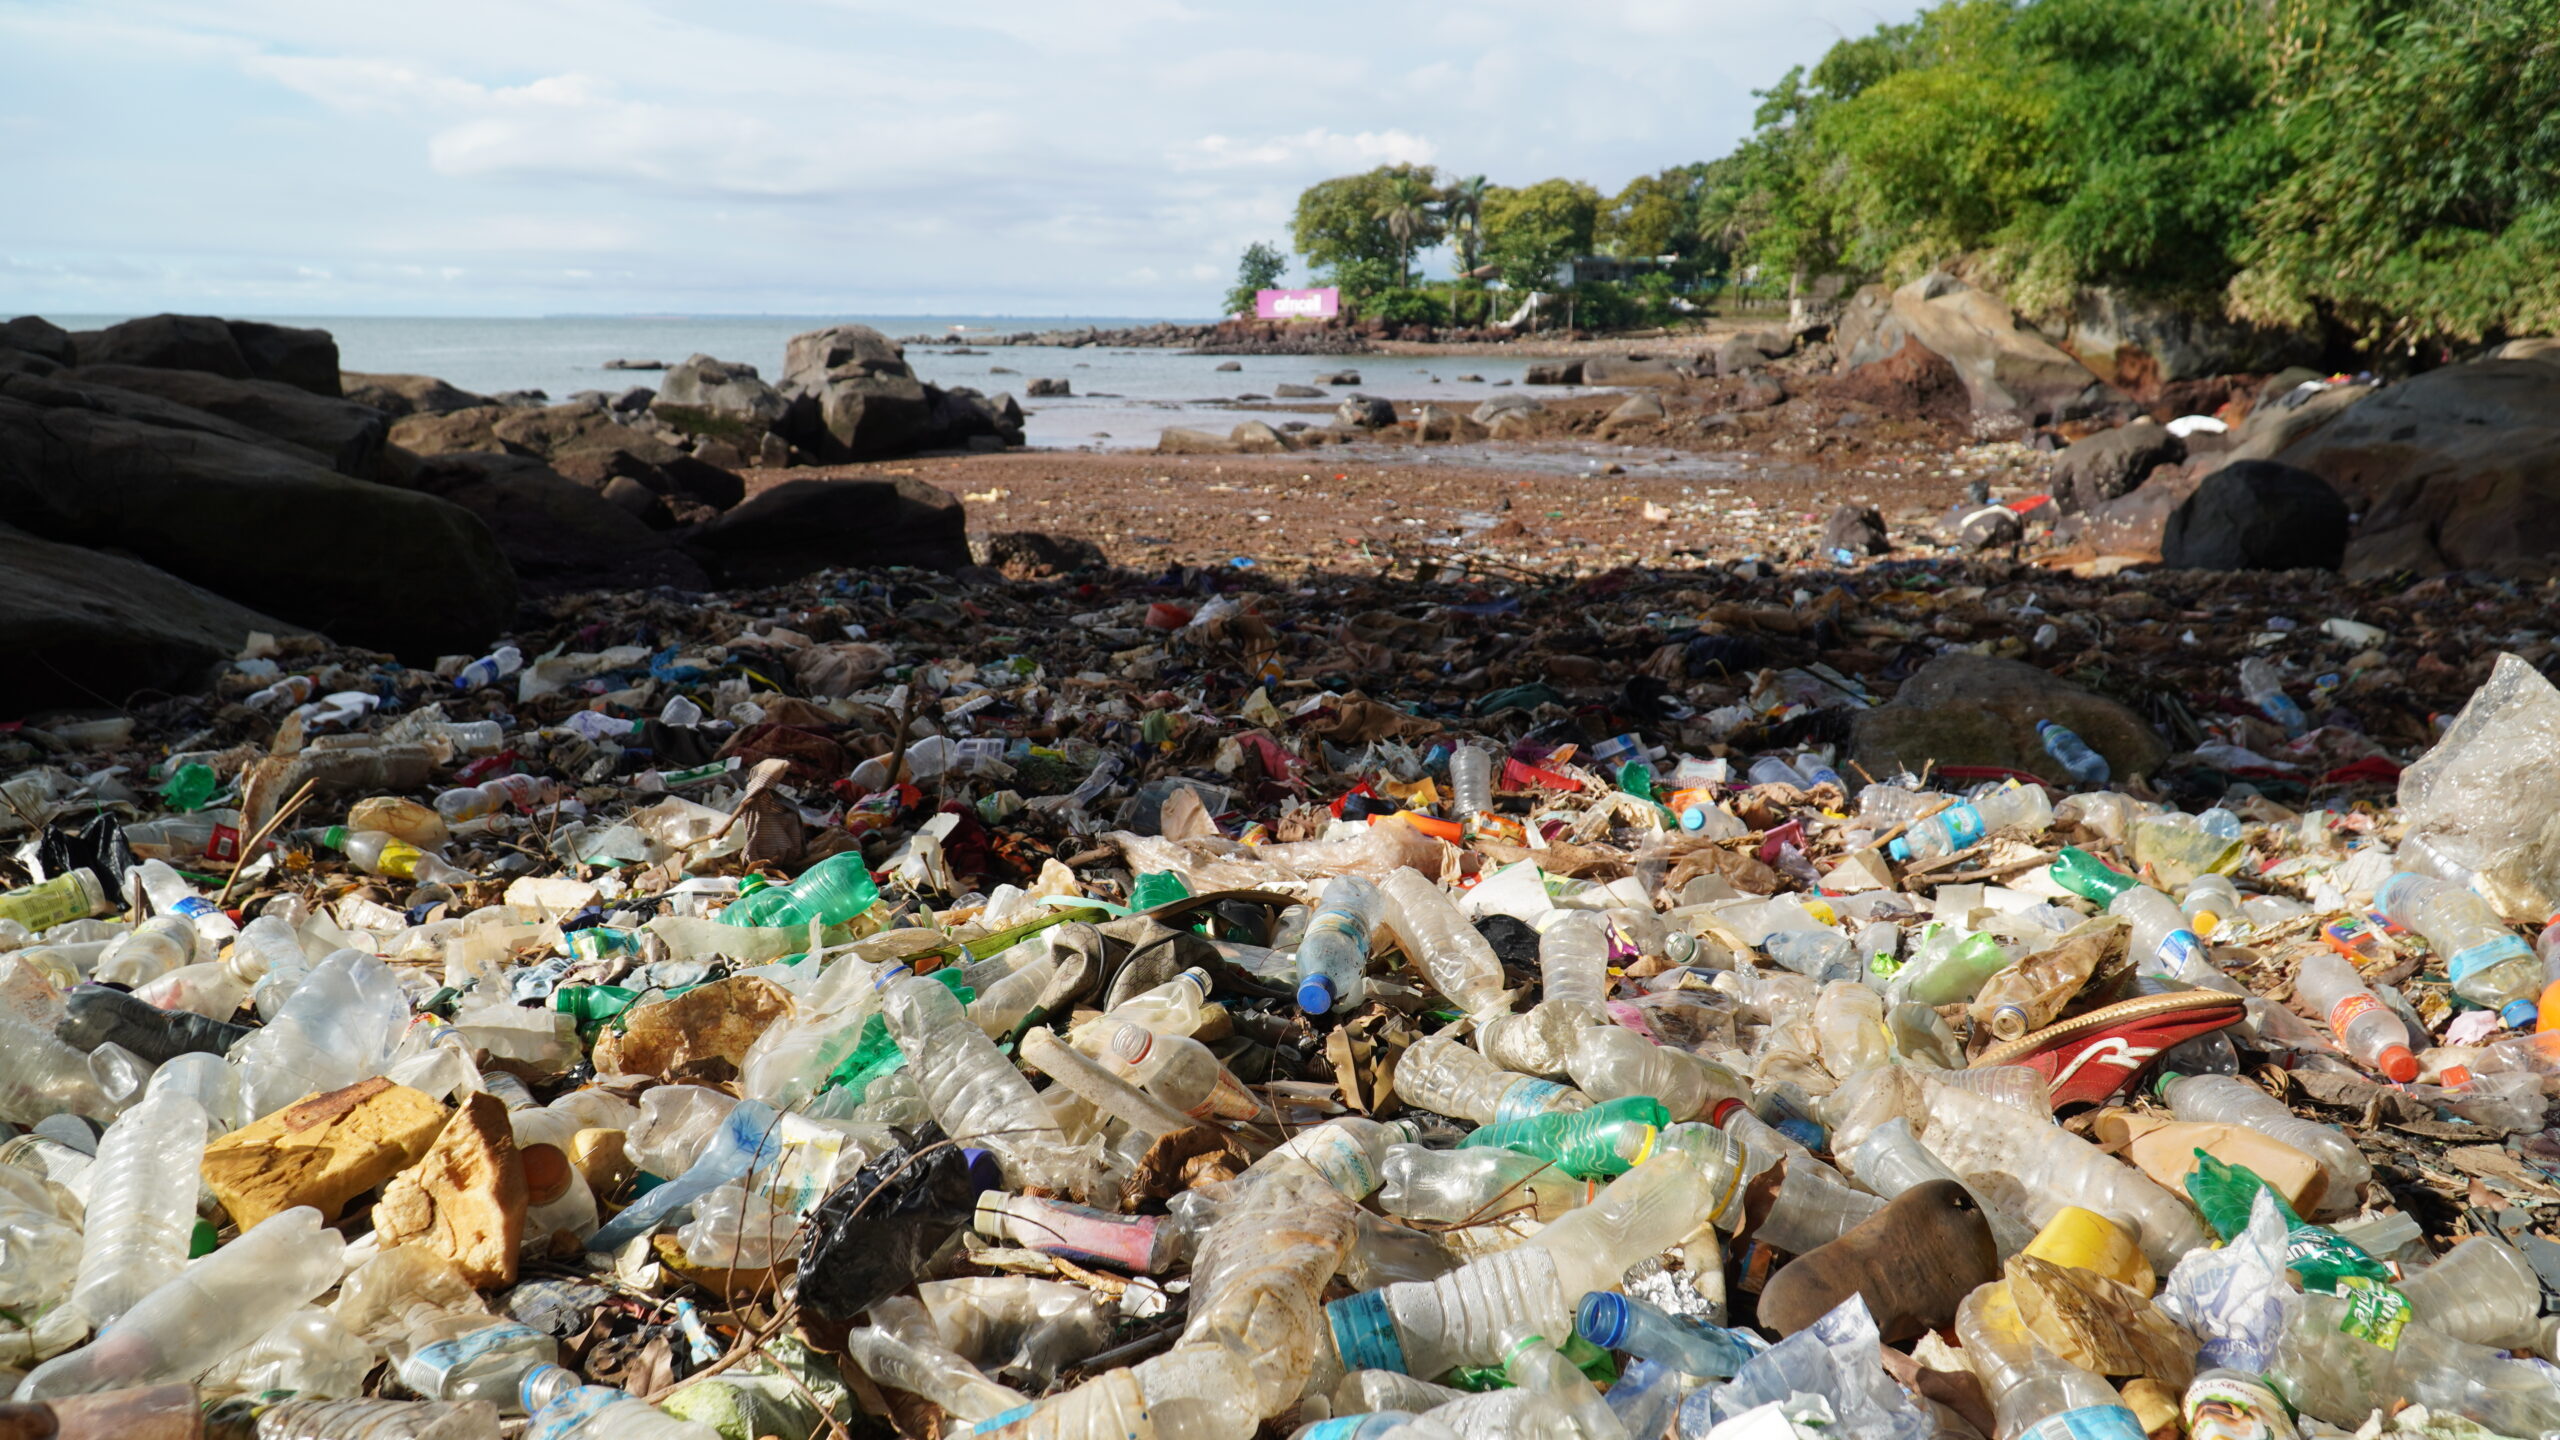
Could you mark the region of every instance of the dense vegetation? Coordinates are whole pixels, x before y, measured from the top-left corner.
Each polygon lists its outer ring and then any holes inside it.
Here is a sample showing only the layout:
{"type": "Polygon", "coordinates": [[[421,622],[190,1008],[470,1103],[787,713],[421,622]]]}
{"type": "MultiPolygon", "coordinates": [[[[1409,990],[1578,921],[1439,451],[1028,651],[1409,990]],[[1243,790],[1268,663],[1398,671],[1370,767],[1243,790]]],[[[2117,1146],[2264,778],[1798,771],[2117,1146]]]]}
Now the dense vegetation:
{"type": "Polygon", "coordinates": [[[1645,319],[1669,311],[1673,298],[1751,275],[1781,286],[1825,273],[1899,281],[1944,265],[2001,290],[2030,314],[2057,313],[2082,287],[2109,286],[2379,350],[2415,353],[2502,335],[2560,331],[2560,0],[1945,0],[1913,20],[1846,41],[1763,92],[1755,131],[1730,156],[1639,177],[1610,198],[1580,181],[1552,179],[1514,188],[1403,165],[1325,181],[1301,195],[1292,224],[1296,253],[1370,313],[1470,317],[1468,297],[1493,280],[1515,290],[1547,288],[1562,261],[1594,253],[1661,260],[1657,273],[1593,298],[1645,319]],[[1447,240],[1457,279],[1431,287],[1414,278],[1417,255],[1447,240]]]}

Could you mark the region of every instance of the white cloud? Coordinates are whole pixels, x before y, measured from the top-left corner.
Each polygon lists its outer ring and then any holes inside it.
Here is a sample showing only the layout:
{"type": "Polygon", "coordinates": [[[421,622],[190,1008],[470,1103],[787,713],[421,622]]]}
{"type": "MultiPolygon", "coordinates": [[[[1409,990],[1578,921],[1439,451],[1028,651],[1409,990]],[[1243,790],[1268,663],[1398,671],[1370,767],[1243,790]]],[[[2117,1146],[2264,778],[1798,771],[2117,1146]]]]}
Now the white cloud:
{"type": "Polygon", "coordinates": [[[1176,150],[1167,158],[1179,169],[1230,169],[1254,167],[1308,167],[1364,169],[1382,164],[1427,164],[1437,156],[1440,148],[1427,138],[1398,129],[1344,134],[1318,126],[1297,134],[1244,142],[1222,134],[1210,134],[1176,150]]]}

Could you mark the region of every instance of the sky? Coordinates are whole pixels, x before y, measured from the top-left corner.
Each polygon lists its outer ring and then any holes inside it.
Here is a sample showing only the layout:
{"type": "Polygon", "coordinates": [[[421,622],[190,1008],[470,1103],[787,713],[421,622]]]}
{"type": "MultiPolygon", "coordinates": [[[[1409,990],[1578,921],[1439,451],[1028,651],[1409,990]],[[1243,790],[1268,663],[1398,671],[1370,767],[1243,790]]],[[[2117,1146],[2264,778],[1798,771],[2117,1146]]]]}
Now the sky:
{"type": "Polygon", "coordinates": [[[1613,191],[1635,175],[1723,154],[1749,130],[1753,91],[1841,39],[1915,12],[1896,0],[1383,0],[1248,4],[1227,0],[759,0],[718,4],[601,0],[0,0],[0,314],[184,311],[238,315],[905,314],[1212,316],[1249,241],[1283,243],[1295,194],[1316,179],[1407,161],[1514,185],[1563,174],[1613,191]]]}

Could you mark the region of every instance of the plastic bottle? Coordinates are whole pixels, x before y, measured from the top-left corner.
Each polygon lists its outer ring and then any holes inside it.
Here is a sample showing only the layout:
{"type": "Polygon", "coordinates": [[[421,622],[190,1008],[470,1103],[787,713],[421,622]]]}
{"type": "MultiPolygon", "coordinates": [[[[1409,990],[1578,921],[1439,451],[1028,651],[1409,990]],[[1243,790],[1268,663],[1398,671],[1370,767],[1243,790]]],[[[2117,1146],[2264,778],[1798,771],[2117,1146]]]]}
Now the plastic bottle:
{"type": "Polygon", "coordinates": [[[969,1017],[991,1038],[1001,1040],[1009,1036],[1036,1007],[1057,974],[1057,961],[1049,954],[1041,954],[979,989],[976,998],[965,1005],[969,1017]]]}
{"type": "Polygon", "coordinates": [[[1606,921],[1596,913],[1565,910],[1538,936],[1542,1003],[1565,1008],[1589,1024],[1599,1024],[1607,1018],[1609,940],[1606,921]]]}
{"type": "Polygon", "coordinates": [[[209,959],[220,944],[238,933],[238,926],[216,904],[200,895],[184,877],[163,861],[145,860],[128,883],[138,882],[154,909],[164,914],[182,916],[193,922],[199,952],[188,959],[209,959]]]}
{"type": "Polygon", "coordinates": [[[2050,875],[2059,884],[2133,923],[2130,948],[2140,973],[2164,976],[2189,984],[2229,990],[2234,984],[2213,965],[2176,904],[2165,894],[2103,864],[2085,851],[2065,846],[2051,868],[2050,875]]]}
{"type": "Polygon", "coordinates": [[[266,1025],[238,1042],[227,1054],[241,1076],[244,1113],[260,1118],[315,1092],[333,1090],[382,1071],[410,1020],[410,1000],[393,970],[372,956],[345,949],[313,969],[266,1025]]]}
{"type": "Polygon", "coordinates": [[[1609,1023],[1579,1030],[1568,1066],[1576,1087],[1596,1101],[1645,1095],[1660,1100],[1673,1121],[1700,1119],[1719,1101],[1750,1098],[1749,1083],[1727,1067],[1673,1047],[1656,1044],[1626,1028],[1609,1023]]]}
{"type": "Polygon", "coordinates": [[[2475,893],[2449,882],[2403,872],[2390,877],[2376,892],[2375,907],[2395,923],[2420,934],[2444,960],[2454,993],[2474,1004],[2498,1010],[2504,1023],[2520,1028],[2533,1022],[2542,968],[2531,951],[2475,893]]]}
{"type": "Polygon", "coordinates": [[[1577,1178],[1623,1174],[1648,1157],[1670,1114],[1660,1101],[1648,1096],[1631,1096],[1603,1102],[1579,1113],[1542,1115],[1488,1124],[1468,1135],[1459,1148],[1499,1146],[1550,1161],[1577,1178]]]}
{"type": "Polygon", "coordinates": [[[0,893],[0,920],[14,921],[32,932],[42,932],[59,925],[105,913],[112,908],[108,893],[95,872],[82,867],[42,883],[0,893]]]}
{"type": "Polygon", "coordinates": [[[1355,1295],[1325,1307],[1336,1351],[1346,1369],[1375,1368],[1431,1378],[1462,1364],[1480,1364],[1500,1358],[1502,1334],[1511,1327],[1525,1325],[1535,1332],[1569,1333],[1573,1308],[1558,1284],[1555,1256],[1547,1250],[1524,1246],[1475,1260],[1431,1282],[1405,1282],[1355,1295]]]}
{"type": "Polygon", "coordinates": [[[2108,761],[2074,732],[2052,720],[2038,720],[2037,731],[2044,750],[2079,784],[2092,787],[2106,784],[2111,778],[2111,767],[2108,761]]]}
{"type": "Polygon", "coordinates": [[[1004,1161],[1010,1176],[1049,1188],[1076,1189],[1083,1167],[1074,1159],[1047,1103],[972,1021],[950,989],[899,964],[883,972],[880,986],[882,1010],[890,1035],[907,1056],[926,1105],[944,1133],[959,1142],[984,1146],[1004,1161]]]}
{"type": "Polygon", "coordinates": [[[2188,1251],[2205,1243],[2204,1230],[2188,1202],[2156,1185],[2136,1169],[2101,1152],[2089,1142],[2051,1123],[2049,1113],[2031,1122],[2017,1106],[1925,1077],[1911,1121],[1923,1144],[1946,1166],[1976,1185],[1989,1184],[1994,1199],[2013,1198],[2027,1223],[2041,1225],[2068,1205],[2102,1214],[2132,1232],[2157,1270],[2166,1272],[2188,1251]]]}
{"type": "Polygon", "coordinates": [[[142,985],[194,962],[197,953],[198,933],[194,922],[180,914],[161,914],[143,922],[113,946],[100,958],[95,973],[97,980],[130,987],[142,985]]]}
{"type": "Polygon", "coordinates": [[[2291,736],[2299,736],[2309,728],[2307,717],[2298,705],[2286,693],[2276,668],[2264,658],[2254,656],[2242,661],[2238,668],[2238,679],[2244,695],[2267,718],[2277,723],[2291,736]]]}
{"type": "Polygon", "coordinates": [[[434,803],[435,810],[448,822],[461,822],[494,814],[510,806],[527,812],[561,797],[562,788],[553,782],[521,773],[496,777],[478,785],[450,789],[438,795],[434,803]]]}
{"type": "Polygon", "coordinates": [[[1462,1010],[1473,1014],[1500,1004],[1504,988],[1503,968],[1490,943],[1469,922],[1438,884],[1409,868],[1399,867],[1379,886],[1381,913],[1427,981],[1462,1010]]]}
{"type": "Polygon", "coordinates": [[[11,1014],[0,1012],[0,1119],[26,1126],[50,1116],[69,1113],[102,1120],[113,1118],[116,1108],[94,1073],[87,1056],[49,1032],[11,1014]]]}
{"type": "Polygon", "coordinates": [[[1930,810],[1951,801],[1952,797],[1939,792],[1913,789],[1887,783],[1876,783],[1864,787],[1858,792],[1856,816],[1862,827],[1879,831],[1916,819],[1930,810]]]}
{"type": "Polygon", "coordinates": [[[1401,1143],[1388,1146],[1379,1169],[1382,1182],[1377,1191],[1380,1209],[1399,1218],[1434,1224],[1480,1223],[1523,1209],[1544,1223],[1590,1201],[1597,1192],[1594,1182],[1572,1178],[1552,1163],[1535,1156],[1498,1147],[1436,1151],[1418,1144],[1401,1143]]]}
{"type": "Polygon", "coordinates": [[[1185,1036],[1160,1036],[1142,1026],[1127,1023],[1115,1036],[1107,1057],[1129,1080],[1174,1108],[1198,1119],[1250,1120],[1262,1111],[1261,1103],[1202,1043],[1185,1036]]]}
{"type": "Polygon", "coordinates": [[[456,676],[453,687],[458,691],[470,691],[493,685],[500,679],[513,675],[523,668],[524,658],[521,650],[513,645],[501,645],[488,655],[469,663],[456,676]]]}
{"type": "Polygon", "coordinates": [[[720,1432],[710,1426],[674,1418],[620,1389],[582,1384],[578,1376],[557,1366],[545,1365],[527,1372],[520,1385],[519,1404],[531,1417],[521,1440],[720,1440],[720,1432]]]}
{"type": "Polygon", "coordinates": [[[2396,1083],[2407,1084],[2418,1078],[2418,1062],[2406,1043],[2406,1027],[2363,983],[2359,974],[2345,959],[2327,950],[2306,950],[2296,975],[2296,995],[2314,1016],[2325,1021],[2341,1047],[2362,1065],[2380,1071],[2396,1083]]]}
{"type": "Polygon", "coordinates": [[[182,1091],[157,1089],[110,1125],[99,1142],[83,1229],[85,1238],[72,1300],[93,1329],[102,1329],[179,1273],[186,1263],[195,1219],[200,1164],[209,1129],[206,1110],[182,1091]]]}
{"type": "Polygon", "coordinates": [[[1492,758],[1487,751],[1475,745],[1460,745],[1449,757],[1454,817],[1462,819],[1493,810],[1492,758]]]}
{"type": "Polygon", "coordinates": [[[464,1403],[375,1399],[295,1399],[257,1407],[252,1440],[480,1440],[498,1433],[499,1411],[485,1401],[464,1403]]]}
{"type": "Polygon", "coordinates": [[[2334,1212],[2354,1209],[2363,1186],[2373,1177],[2370,1165],[2356,1145],[2335,1127],[2295,1116],[2288,1106],[2243,1080],[2231,1076],[2197,1075],[2170,1077],[2159,1086],[2159,1094],[2179,1120],[2240,1125],[2298,1150],[2319,1162],[2328,1177],[2322,1208],[2334,1212]]]}
{"type": "Polygon", "coordinates": [[[1596,1291],[1585,1293],[1577,1314],[1576,1329],[1581,1338],[1600,1349],[1622,1351],[1675,1368],[1683,1374],[1719,1380],[1732,1376],[1755,1351],[1726,1330],[1676,1318],[1642,1301],[1611,1291],[1596,1291]]]}
{"type": "Polygon", "coordinates": [[[787,886],[770,886],[746,893],[719,913],[718,920],[722,925],[757,927],[804,927],[815,921],[831,926],[847,923],[866,912],[878,898],[878,887],[859,851],[848,850],[816,863],[787,886]]]}
{"type": "Polygon", "coordinates": [[[2053,823],[2052,805],[2041,787],[2031,785],[2015,785],[1986,790],[1969,801],[1949,807],[1913,824],[1887,847],[1896,861],[1929,860],[1967,849],[1990,833],[2014,828],[2040,834],[2053,823]]]}
{"type": "Polygon", "coordinates": [[[1584,1440],[1626,1440],[1626,1432],[1598,1389],[1542,1333],[1516,1328],[1504,1336],[1502,1363],[1506,1377],[1515,1388],[1554,1399],[1573,1419],[1574,1428],[1584,1440]]]}
{"type": "Polygon", "coordinates": [[[2141,1422],[2104,1379],[2051,1354],[2022,1332],[2007,1328],[1989,1315],[1996,1303],[2005,1308],[2005,1290],[1985,1285],[1968,1296],[1959,1307],[1956,1328],[1965,1354],[1997,1416],[1998,1440],[2134,1440],[2146,1434],[2141,1422]]]}
{"type": "Polygon", "coordinates": [[[351,831],[340,825],[323,829],[317,837],[320,844],[340,852],[365,873],[388,878],[438,884],[468,884],[475,876],[394,836],[382,832],[351,831]]]}
{"type": "Polygon", "coordinates": [[[1458,1041],[1436,1033],[1413,1043],[1399,1063],[1396,1073],[1396,1091],[1414,1106],[1481,1125],[1542,1114],[1577,1111],[1589,1108],[1590,1098],[1571,1087],[1502,1070],[1458,1041]]]}
{"type": "Polygon", "coordinates": [[[1181,972],[1167,982],[1125,1000],[1097,1018],[1076,1024],[1069,1032],[1069,1041],[1084,1053],[1098,1057],[1108,1047],[1122,1025],[1135,1024],[1162,1036],[1190,1036],[1199,1030],[1209,1014],[1214,982],[1206,970],[1194,967],[1181,972]]]}
{"type": "Polygon", "coordinates": [[[1125,1215],[1055,1200],[990,1191],[978,1195],[973,1223],[979,1235],[1087,1263],[1102,1263],[1132,1273],[1153,1274],[1167,1267],[1175,1256],[1175,1229],[1163,1216],[1125,1215]]]}
{"type": "Polygon", "coordinates": [[[1922,951],[1894,975],[1887,988],[1890,996],[1933,1006],[1970,1002],[1991,976],[2008,967],[2013,959],[1997,937],[1987,932],[1977,932],[1944,944],[1930,943],[1940,937],[1925,937],[1922,951]]]}
{"type": "Polygon", "coordinates": [[[504,1321],[418,1347],[400,1360],[395,1369],[401,1383],[428,1399],[451,1401],[486,1400],[509,1412],[520,1404],[520,1383],[535,1367],[556,1363],[559,1345],[551,1335],[520,1323],[504,1321]]]}
{"type": "Polygon", "coordinates": [[[1150,1143],[1161,1136],[1180,1132],[1193,1124],[1192,1118],[1083,1054],[1044,1028],[1035,1027],[1025,1033],[1019,1051],[1024,1060],[1056,1082],[1058,1087],[1090,1104],[1150,1143]]]}
{"type": "Polygon", "coordinates": [[[1302,1013],[1317,1015],[1357,1008],[1366,998],[1366,975],[1374,927],[1383,901],[1377,885],[1348,874],[1328,882],[1295,952],[1299,978],[1297,1000],[1302,1013]]]}
{"type": "Polygon", "coordinates": [[[338,1283],[343,1271],[344,1240],[322,1225],[318,1210],[298,1206],[272,1216],[151,1292],[87,1345],[44,1362],[18,1386],[14,1399],[24,1402],[193,1378],[338,1283]]]}
{"type": "MultiPolygon", "coordinates": [[[[1962,1181],[1917,1139],[1907,1118],[1897,1117],[1874,1128],[1854,1150],[1842,1158],[1855,1179],[1873,1193],[1889,1200],[1920,1184],[1935,1180],[1962,1181]]],[[[2037,1233],[2000,1207],[1985,1204],[1978,1193],[1973,1196],[1990,1224],[1998,1252],[2003,1260],[2025,1249],[2037,1233]]]]}
{"type": "Polygon", "coordinates": [[[2210,871],[2193,879],[2179,897],[2180,910],[2187,917],[2191,929],[2201,937],[2210,937],[2222,924],[2245,921],[2242,898],[2228,876],[2210,871]]]}
{"type": "Polygon", "coordinates": [[[2417,1318],[2465,1342],[2502,1349],[2535,1346],[2540,1341],[2542,1286],[2532,1265],[2512,1247],[2489,1236],[2472,1236],[2430,1266],[2403,1280],[2398,1287],[2417,1318]]]}

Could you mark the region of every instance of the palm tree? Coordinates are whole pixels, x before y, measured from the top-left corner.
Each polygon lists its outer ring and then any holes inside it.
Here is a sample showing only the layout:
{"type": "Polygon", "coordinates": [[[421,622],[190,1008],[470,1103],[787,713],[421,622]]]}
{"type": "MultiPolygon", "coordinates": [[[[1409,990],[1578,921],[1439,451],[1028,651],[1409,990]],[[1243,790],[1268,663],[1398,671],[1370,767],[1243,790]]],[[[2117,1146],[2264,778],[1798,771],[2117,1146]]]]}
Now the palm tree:
{"type": "Polygon", "coordinates": [[[1410,284],[1410,258],[1416,239],[1429,232],[1436,195],[1427,181],[1409,170],[1390,175],[1374,215],[1386,226],[1398,249],[1398,286],[1410,284]]]}
{"type": "Polygon", "coordinates": [[[1482,204],[1489,187],[1487,177],[1479,175],[1454,180],[1442,196],[1441,211],[1457,252],[1460,277],[1468,276],[1477,268],[1481,235],[1482,204]]]}

